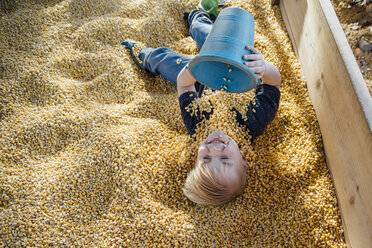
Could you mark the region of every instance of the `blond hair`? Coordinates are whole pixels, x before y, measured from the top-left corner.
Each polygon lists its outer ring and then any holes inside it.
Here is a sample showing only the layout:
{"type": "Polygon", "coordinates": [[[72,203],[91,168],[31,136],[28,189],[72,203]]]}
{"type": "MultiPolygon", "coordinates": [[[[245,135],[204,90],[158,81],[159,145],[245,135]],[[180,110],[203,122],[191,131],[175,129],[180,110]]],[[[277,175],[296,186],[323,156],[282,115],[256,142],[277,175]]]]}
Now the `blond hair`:
{"type": "Polygon", "coordinates": [[[224,204],[231,201],[244,192],[246,184],[246,174],[241,172],[239,180],[228,186],[225,182],[227,181],[224,176],[224,173],[220,173],[217,175],[213,172],[201,161],[198,167],[197,163],[188,175],[183,189],[184,194],[192,201],[198,204],[207,205],[215,205],[213,206],[224,204]]]}

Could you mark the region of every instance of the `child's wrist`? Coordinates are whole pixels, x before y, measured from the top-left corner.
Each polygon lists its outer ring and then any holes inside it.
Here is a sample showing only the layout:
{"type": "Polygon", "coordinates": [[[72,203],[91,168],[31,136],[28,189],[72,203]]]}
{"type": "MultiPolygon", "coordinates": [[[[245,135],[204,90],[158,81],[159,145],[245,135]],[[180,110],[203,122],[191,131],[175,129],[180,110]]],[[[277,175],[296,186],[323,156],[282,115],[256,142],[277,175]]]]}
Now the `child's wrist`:
{"type": "Polygon", "coordinates": [[[264,76],[268,70],[270,65],[269,62],[268,63],[265,59],[264,62],[264,68],[262,76],[264,76]]]}

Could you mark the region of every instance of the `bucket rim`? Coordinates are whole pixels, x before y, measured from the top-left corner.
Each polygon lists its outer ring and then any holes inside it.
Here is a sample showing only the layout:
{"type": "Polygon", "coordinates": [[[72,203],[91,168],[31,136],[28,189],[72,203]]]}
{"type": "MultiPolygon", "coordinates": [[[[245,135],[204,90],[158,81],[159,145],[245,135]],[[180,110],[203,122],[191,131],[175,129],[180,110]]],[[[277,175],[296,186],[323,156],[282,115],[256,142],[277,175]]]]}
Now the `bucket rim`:
{"type": "MultiPolygon", "coordinates": [[[[188,66],[190,72],[193,77],[198,80],[197,78],[192,71],[193,66],[197,63],[199,62],[210,61],[214,61],[232,65],[236,67],[242,71],[246,74],[251,78],[253,82],[252,85],[253,87],[245,91],[227,91],[229,92],[236,93],[240,93],[252,90],[258,83],[258,81],[257,77],[253,71],[247,66],[243,64],[237,63],[236,61],[224,58],[223,60],[222,58],[218,56],[213,56],[212,55],[208,56],[196,57],[191,60],[188,66]]],[[[206,85],[209,87],[214,88],[208,85],[206,85]]],[[[216,90],[221,90],[219,89],[215,89],[214,87],[215,91],[216,90]]],[[[203,84],[205,83],[201,82],[199,82],[203,84]]]]}

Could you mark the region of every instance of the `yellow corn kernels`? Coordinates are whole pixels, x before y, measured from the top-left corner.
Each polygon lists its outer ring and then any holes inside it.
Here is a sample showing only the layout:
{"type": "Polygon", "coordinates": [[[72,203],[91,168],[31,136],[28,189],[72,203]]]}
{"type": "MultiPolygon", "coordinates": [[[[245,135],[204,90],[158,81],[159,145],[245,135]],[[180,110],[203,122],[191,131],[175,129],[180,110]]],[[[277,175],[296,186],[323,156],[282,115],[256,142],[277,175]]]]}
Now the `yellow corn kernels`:
{"type": "Polygon", "coordinates": [[[189,137],[181,118],[176,87],[158,75],[152,75],[138,66],[121,43],[124,39],[138,42],[133,51],[137,56],[141,47],[169,47],[181,54],[193,57],[200,51],[190,36],[186,22],[182,18],[184,12],[197,8],[200,0],[164,0],[160,1],[116,0],[95,1],[91,0],[18,1],[6,0],[0,5],[0,247],[286,247],[346,247],[334,188],[327,168],[319,126],[306,89],[306,84],[283,23],[278,6],[271,6],[270,0],[254,1],[231,0],[227,6],[241,7],[253,14],[255,19],[255,47],[261,51],[266,59],[276,65],[282,75],[281,104],[276,117],[263,134],[251,145],[247,129],[236,123],[233,108],[244,114],[254,95],[253,91],[240,94],[205,90],[205,97],[196,100],[187,109],[194,114],[214,111],[209,120],[200,124],[194,139],[189,137]],[[223,131],[239,144],[248,164],[248,180],[245,192],[233,202],[217,207],[199,206],[189,201],[181,192],[188,172],[192,169],[199,143],[215,129],[223,131]]]}

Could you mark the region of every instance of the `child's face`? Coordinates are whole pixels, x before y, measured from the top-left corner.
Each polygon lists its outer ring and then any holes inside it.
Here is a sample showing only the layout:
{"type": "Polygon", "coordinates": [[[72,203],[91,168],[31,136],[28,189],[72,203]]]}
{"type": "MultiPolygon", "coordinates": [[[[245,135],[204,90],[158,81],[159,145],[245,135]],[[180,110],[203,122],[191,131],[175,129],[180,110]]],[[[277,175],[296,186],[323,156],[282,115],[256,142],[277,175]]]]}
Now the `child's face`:
{"type": "Polygon", "coordinates": [[[209,135],[202,143],[199,147],[198,152],[196,164],[198,165],[203,164],[203,166],[208,166],[209,169],[214,172],[224,173],[224,177],[230,182],[233,182],[241,177],[241,173],[245,173],[246,168],[247,164],[238,146],[235,141],[221,131],[216,130],[209,135]]]}

